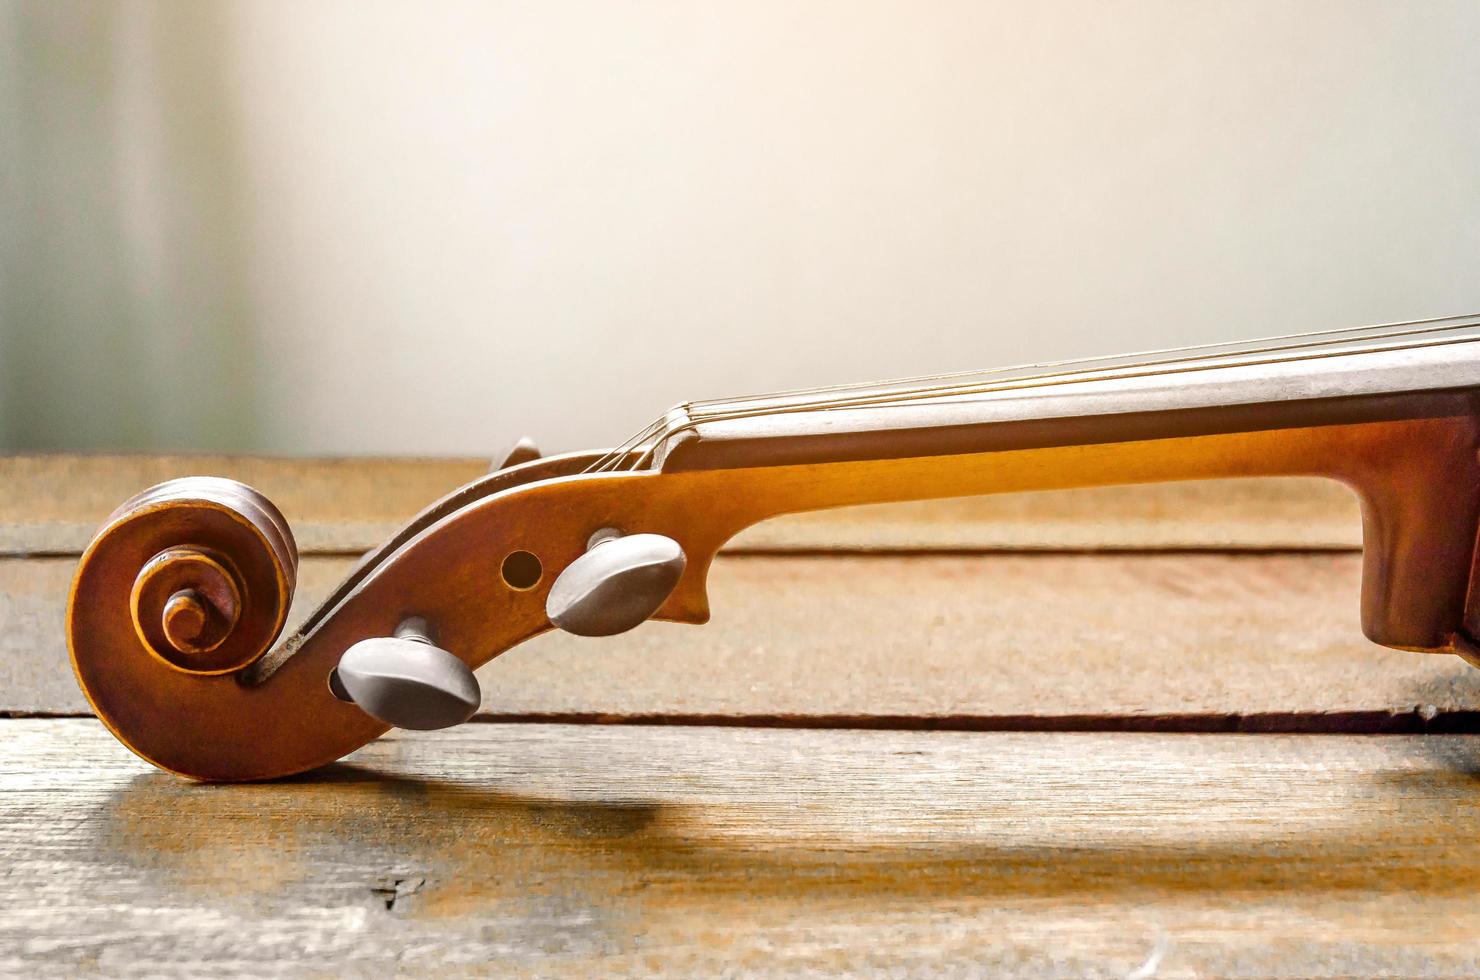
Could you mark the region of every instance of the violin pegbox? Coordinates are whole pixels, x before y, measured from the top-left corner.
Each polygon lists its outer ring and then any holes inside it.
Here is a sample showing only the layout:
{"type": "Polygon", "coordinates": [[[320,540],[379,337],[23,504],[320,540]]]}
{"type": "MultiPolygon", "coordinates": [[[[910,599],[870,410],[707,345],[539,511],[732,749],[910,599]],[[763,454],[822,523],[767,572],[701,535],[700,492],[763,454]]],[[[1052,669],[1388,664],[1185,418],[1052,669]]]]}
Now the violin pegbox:
{"type": "Polygon", "coordinates": [[[236,781],[272,778],[301,772],[345,756],[393,727],[427,730],[462,724],[482,703],[475,668],[552,627],[594,637],[623,632],[651,618],[697,623],[708,618],[703,573],[727,531],[695,536],[686,514],[691,492],[646,473],[586,474],[599,453],[527,460],[482,477],[434,502],[352,570],[291,635],[281,639],[297,577],[297,550],[282,514],[261,493],[229,479],[189,478],[162,483],[132,498],[110,517],[79,561],[68,608],[68,641],[78,682],[97,715],[125,745],[158,767],[194,778],[236,781]]]}

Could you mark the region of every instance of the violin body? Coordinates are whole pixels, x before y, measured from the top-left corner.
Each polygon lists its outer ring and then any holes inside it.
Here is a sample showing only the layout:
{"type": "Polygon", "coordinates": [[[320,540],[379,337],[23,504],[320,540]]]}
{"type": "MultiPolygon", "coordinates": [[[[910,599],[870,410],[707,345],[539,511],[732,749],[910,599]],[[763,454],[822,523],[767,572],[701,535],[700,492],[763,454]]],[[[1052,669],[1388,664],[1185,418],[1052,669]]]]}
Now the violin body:
{"type": "Polygon", "coordinates": [[[435,502],[364,560],[294,634],[277,643],[291,601],[297,560],[290,529],[272,504],[242,484],[206,477],[172,481],[141,493],[114,513],[86,550],[74,580],[68,614],[69,643],[79,683],[101,719],[125,745],[162,769],[209,780],[263,780],[315,768],[353,751],[391,727],[442,727],[462,720],[478,706],[471,670],[549,628],[606,636],[653,618],[700,625],[710,617],[705,583],[713,555],[739,530],[776,515],[852,504],[1171,480],[1315,474],[1344,482],[1363,500],[1365,558],[1360,609],[1365,635],[1386,647],[1480,657],[1480,318],[1470,317],[1057,365],[681,405],[618,450],[536,458],[525,446],[515,461],[435,502]]]}

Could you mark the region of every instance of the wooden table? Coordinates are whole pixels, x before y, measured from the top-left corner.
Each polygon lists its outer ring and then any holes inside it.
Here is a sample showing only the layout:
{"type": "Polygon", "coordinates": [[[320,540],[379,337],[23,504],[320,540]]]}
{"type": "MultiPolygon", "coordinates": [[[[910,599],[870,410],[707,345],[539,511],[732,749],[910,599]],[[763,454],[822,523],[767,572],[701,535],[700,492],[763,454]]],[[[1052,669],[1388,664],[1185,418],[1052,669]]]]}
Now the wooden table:
{"type": "Polygon", "coordinates": [[[272,785],[203,786],[158,773],[129,754],[88,717],[67,665],[61,615],[76,554],[108,511],[131,492],[166,477],[200,471],[247,479],[283,506],[303,546],[300,614],[402,518],[481,469],[476,460],[310,461],[55,456],[0,459],[0,972],[10,975],[464,974],[492,971],[538,975],[867,973],[888,975],[1181,976],[1453,975],[1480,972],[1480,715],[1480,674],[1455,659],[1382,651],[1357,632],[1358,532],[1355,503],[1338,487],[1300,481],[1197,484],[899,506],[792,518],[748,532],[715,566],[712,625],[653,624],[609,641],[546,635],[481,670],[487,700],[476,722],[445,733],[391,735],[325,771],[272,785]]]}

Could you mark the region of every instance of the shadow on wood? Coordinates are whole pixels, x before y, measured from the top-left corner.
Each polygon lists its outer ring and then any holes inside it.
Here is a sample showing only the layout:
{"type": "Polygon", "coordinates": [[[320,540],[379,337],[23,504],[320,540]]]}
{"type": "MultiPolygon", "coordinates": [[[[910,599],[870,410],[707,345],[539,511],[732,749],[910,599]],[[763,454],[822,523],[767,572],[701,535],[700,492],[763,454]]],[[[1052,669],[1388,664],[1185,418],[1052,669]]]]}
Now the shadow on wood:
{"type": "MultiPolygon", "coordinates": [[[[276,784],[221,786],[188,783],[158,772],[140,773],[101,804],[97,853],[110,863],[120,859],[206,901],[299,902],[302,893],[354,886],[378,895],[397,874],[420,883],[412,900],[393,910],[432,918],[548,901],[590,901],[611,914],[666,904],[721,914],[737,898],[789,907],[814,901],[948,902],[967,896],[998,901],[1144,894],[1400,890],[1410,895],[1468,893],[1480,889],[1480,848],[1471,831],[1480,813],[1480,743],[1450,739],[1417,741],[1432,767],[1373,770],[1351,793],[1353,809],[1297,831],[1275,819],[1228,829],[1221,799],[1188,793],[1169,800],[1127,783],[1112,801],[1078,797],[1083,785],[1046,785],[1041,814],[1020,800],[994,805],[991,775],[964,793],[951,785],[974,774],[938,768],[913,781],[908,795],[876,800],[871,791],[778,774],[759,799],[704,800],[703,779],[674,770],[667,778],[691,787],[677,799],[624,797],[621,774],[571,772],[572,782],[604,784],[604,799],[531,795],[500,787],[501,779],[444,779],[389,773],[356,764],[338,764],[276,784]],[[1068,817],[1082,829],[1105,806],[1132,810],[1131,823],[1205,826],[1207,831],[1188,835],[1087,833],[1056,840],[1047,831],[1068,817]],[[913,811],[925,832],[869,834],[862,826],[882,818],[848,819],[873,808],[890,824],[913,811]],[[1357,803],[1395,797],[1409,804],[1378,823],[1357,803]],[[1445,861],[1416,861],[1417,836],[1449,853],[1445,861]]],[[[885,752],[895,771],[909,762],[885,752]]],[[[652,780],[634,778],[630,788],[652,787],[652,780]]]]}

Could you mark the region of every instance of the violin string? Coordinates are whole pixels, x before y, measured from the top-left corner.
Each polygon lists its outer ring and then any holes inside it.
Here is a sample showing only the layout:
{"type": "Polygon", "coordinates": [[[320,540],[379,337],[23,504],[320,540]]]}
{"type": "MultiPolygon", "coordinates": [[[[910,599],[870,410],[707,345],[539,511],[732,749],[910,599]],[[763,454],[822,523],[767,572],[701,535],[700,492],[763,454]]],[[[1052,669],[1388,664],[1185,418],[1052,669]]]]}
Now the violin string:
{"type": "MultiPolygon", "coordinates": [[[[1073,371],[1015,375],[1011,372],[1033,370],[1036,366],[1002,369],[982,375],[997,375],[994,379],[955,385],[921,386],[891,390],[881,388],[877,394],[862,394],[849,398],[837,398],[812,401],[782,401],[756,411],[788,411],[799,407],[809,410],[823,410],[910,401],[952,394],[986,393],[1008,384],[1015,388],[1032,387],[1034,383],[1065,383],[1091,380],[1121,372],[1199,362],[1197,369],[1234,366],[1245,362],[1248,358],[1271,353],[1301,352],[1298,356],[1322,356],[1321,347],[1352,342],[1348,339],[1335,338],[1317,343],[1253,348],[1245,347],[1214,355],[1200,353],[1193,356],[1116,364],[1125,357],[1111,357],[1075,363],[1093,363],[1097,366],[1073,371]]],[[[1428,345],[1419,342],[1387,347],[1372,346],[1381,341],[1397,337],[1449,333],[1459,328],[1449,327],[1402,332],[1361,339],[1368,346],[1340,353],[1357,353],[1373,350],[1394,350],[1428,345]]],[[[713,421],[718,415],[731,415],[731,404],[743,406],[742,402],[717,404],[708,412],[693,413],[691,417],[698,421],[713,421]]],[[[1187,347],[1188,352],[1205,349],[1187,347]]]]}
{"type": "MultiPolygon", "coordinates": [[[[936,385],[924,386],[917,383],[964,378],[982,378],[984,383],[992,378],[1020,372],[1056,368],[1075,368],[1070,371],[1048,371],[1040,376],[1044,378],[1120,367],[1131,369],[1190,360],[1229,358],[1359,341],[1377,342],[1401,336],[1411,336],[1449,331],[1468,324],[1447,323],[1441,326],[1427,326],[1434,323],[1464,319],[1444,317],[1444,321],[1421,321],[1377,327],[1352,328],[1246,342],[1191,346],[1131,354],[1116,355],[1019,365],[1011,367],[926,376],[890,381],[840,385],[729,399],[717,399],[690,403],[701,412],[760,401],[773,401],[782,406],[790,404],[785,399],[816,393],[877,390],[883,395],[929,390],[945,386],[936,385]],[[1386,330],[1354,338],[1339,335],[1386,330]],[[1301,342],[1296,344],[1280,344],[1288,340],[1301,342]],[[1185,357],[1167,357],[1179,354],[1189,355],[1185,357]]],[[[815,404],[824,405],[827,399],[820,399],[815,404]]]]}
{"type": "Polygon", "coordinates": [[[1338,335],[1371,333],[1370,339],[1377,340],[1399,335],[1449,330],[1475,320],[1480,314],[1463,315],[1275,336],[1240,342],[1224,342],[1157,349],[1116,355],[1101,355],[1044,362],[1036,362],[1001,368],[967,370],[876,382],[854,382],[690,402],[692,406],[702,409],[713,405],[767,400],[856,389],[864,389],[970,377],[1041,368],[1064,368],[1113,360],[1135,360],[1130,366],[1144,366],[1165,355],[1215,351],[1226,348],[1232,353],[1259,353],[1263,348],[1255,345],[1279,344],[1288,341],[1334,343],[1338,335]]]}
{"type": "MultiPolygon", "coordinates": [[[[1090,378],[1067,375],[1046,382],[1038,379],[1004,383],[986,388],[955,392],[945,395],[927,391],[914,394],[907,398],[883,400],[859,400],[854,403],[822,406],[800,405],[716,414],[689,419],[664,431],[659,442],[705,423],[720,422],[807,412],[831,411],[848,408],[870,408],[891,407],[917,401],[928,401],[934,404],[966,404],[978,399],[982,394],[1043,388],[1094,380],[1118,380],[1179,374],[1208,370],[1207,365],[1189,365],[1170,369],[1158,367],[1154,370],[1127,371],[1090,378]]],[[[1454,338],[1430,341],[1422,344],[1408,344],[1351,351],[1346,350],[1314,353],[1239,362],[1237,366],[1262,366],[1364,353],[1419,349],[1480,341],[1480,334],[1454,338]]]]}
{"type": "MultiPolygon", "coordinates": [[[[1123,377],[1142,377],[1248,364],[1266,364],[1345,354],[1435,346],[1435,341],[1379,346],[1383,341],[1450,332],[1480,325],[1474,314],[1354,328],[1348,328],[1265,338],[1253,341],[1189,346],[1129,354],[1047,362],[983,371],[961,371],[881,382],[838,384],[727,399],[715,399],[686,403],[664,414],[588,467],[584,472],[637,469],[647,464],[664,441],[701,423],[803,412],[889,406],[927,400],[944,404],[961,402],[983,394],[1123,377]],[[1365,344],[1355,350],[1321,351],[1335,344],[1365,344]],[[1265,354],[1293,353],[1293,357],[1248,361],[1265,354]],[[853,397],[835,397],[851,391],[853,397]]],[[[1436,342],[1442,344],[1477,339],[1478,334],[1436,342]]]]}
{"type": "Polygon", "coordinates": [[[649,440],[660,441],[658,437],[670,413],[666,413],[646,426],[635,435],[619,446],[607,452],[584,470],[584,473],[602,472],[613,468],[640,446],[644,445],[649,440]]]}
{"type": "MultiPolygon", "coordinates": [[[[716,400],[698,404],[717,406],[706,412],[685,412],[685,421],[676,425],[664,425],[672,419],[672,411],[648,427],[636,442],[640,445],[649,438],[653,443],[633,464],[634,469],[649,460],[661,442],[700,423],[791,413],[863,407],[882,407],[927,399],[938,401],[949,395],[973,396],[994,391],[1020,389],[1091,380],[1091,376],[1119,370],[1119,376],[1141,376],[1175,372],[1163,370],[1126,375],[1141,368],[1193,361],[1207,362],[1189,369],[1200,370],[1222,366],[1235,357],[1247,359],[1263,353],[1298,351],[1297,356],[1278,360],[1297,360],[1321,355],[1315,349],[1337,343],[1365,342],[1368,347],[1338,352],[1346,354],[1370,350],[1392,350],[1431,345],[1411,343],[1384,347],[1373,347],[1377,342],[1398,337],[1448,332],[1477,324],[1457,322],[1468,318],[1454,317],[1386,326],[1405,327],[1447,322],[1447,326],[1410,330],[1386,330],[1382,327],[1351,328],[1238,344],[1221,344],[1171,349],[1165,353],[1195,352],[1195,356],[1158,361],[1146,360],[1119,365],[1113,363],[1144,355],[1129,355],[1064,362],[1060,364],[1099,364],[1102,368],[1003,378],[1012,371],[1054,366],[1046,364],[1004,369],[989,373],[1000,378],[998,382],[885,389],[879,384],[832,386],[837,389],[874,390],[873,394],[844,399],[782,402],[775,396],[733,400],[736,405],[758,400],[770,402],[761,408],[723,411],[731,402],[716,400]],[[1304,339],[1312,337],[1326,338],[1315,342],[1270,347],[1270,341],[1304,339]],[[1366,332],[1368,336],[1353,338],[1337,335],[1366,332]]],[[[988,372],[959,372],[945,377],[983,376],[988,372]]],[[[928,379],[907,379],[882,385],[900,385],[928,379]]]]}

